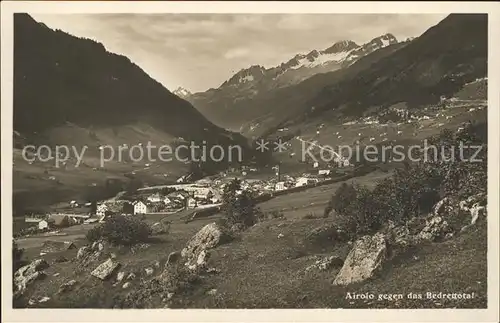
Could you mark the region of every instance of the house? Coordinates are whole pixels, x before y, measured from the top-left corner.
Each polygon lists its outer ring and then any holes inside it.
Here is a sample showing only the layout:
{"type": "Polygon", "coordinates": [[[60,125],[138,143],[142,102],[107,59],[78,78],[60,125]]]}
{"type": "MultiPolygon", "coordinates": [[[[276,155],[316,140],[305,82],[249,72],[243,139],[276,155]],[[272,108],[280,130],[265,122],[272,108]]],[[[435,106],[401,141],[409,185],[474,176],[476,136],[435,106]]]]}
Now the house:
{"type": "Polygon", "coordinates": [[[164,197],[163,195],[159,193],[156,193],[149,196],[148,196],[147,200],[152,203],[157,203],[163,201],[164,197]]]}
{"type": "Polygon", "coordinates": [[[207,188],[198,188],[192,192],[193,196],[196,199],[206,199],[209,192],[209,189],[207,188]]]}
{"type": "Polygon", "coordinates": [[[275,189],[276,191],[285,190],[285,182],[277,182],[275,185],[275,189]]]}
{"type": "Polygon", "coordinates": [[[49,220],[53,221],[54,226],[62,228],[63,227],[69,227],[72,223],[72,222],[69,216],[64,214],[55,214],[49,216],[49,220]]]}
{"type": "Polygon", "coordinates": [[[302,177],[298,178],[295,186],[298,187],[307,185],[311,185],[317,183],[318,181],[318,180],[314,178],[313,178],[302,177]]]}
{"type": "Polygon", "coordinates": [[[222,197],[219,191],[215,190],[211,190],[211,194],[207,197],[210,202],[213,203],[220,203],[222,201],[222,197]]]}
{"type": "Polygon", "coordinates": [[[108,209],[109,209],[107,205],[103,203],[103,204],[98,205],[97,208],[96,214],[97,216],[101,216],[105,215],[106,211],[108,211],[108,209]]]}
{"type": "Polygon", "coordinates": [[[327,176],[325,175],[330,175],[330,170],[328,169],[321,169],[319,170],[318,171],[318,175],[322,175],[327,176]]]}
{"type": "Polygon", "coordinates": [[[143,202],[139,200],[133,203],[134,209],[134,214],[146,214],[148,211],[148,206],[143,202]]]}
{"type": "Polygon", "coordinates": [[[168,197],[164,197],[163,202],[165,205],[169,205],[173,203],[173,200],[172,199],[168,197]]]}
{"type": "Polygon", "coordinates": [[[347,159],[343,159],[342,162],[341,166],[342,165],[344,167],[349,167],[351,165],[349,160],[347,159]]]}
{"type": "Polygon", "coordinates": [[[195,208],[197,205],[197,201],[193,197],[189,197],[187,200],[186,204],[187,208],[195,208]]]}
{"type": "Polygon", "coordinates": [[[43,230],[52,228],[53,226],[54,228],[54,222],[56,222],[52,219],[46,219],[44,220],[40,220],[42,221],[38,222],[38,226],[39,230],[43,230]]]}
{"type": "Polygon", "coordinates": [[[314,168],[318,168],[319,167],[319,163],[318,162],[314,162],[313,166],[314,168]]]}
{"type": "Polygon", "coordinates": [[[161,200],[160,202],[150,203],[148,203],[147,208],[148,206],[149,213],[157,213],[161,212],[165,210],[165,205],[161,200]]]}

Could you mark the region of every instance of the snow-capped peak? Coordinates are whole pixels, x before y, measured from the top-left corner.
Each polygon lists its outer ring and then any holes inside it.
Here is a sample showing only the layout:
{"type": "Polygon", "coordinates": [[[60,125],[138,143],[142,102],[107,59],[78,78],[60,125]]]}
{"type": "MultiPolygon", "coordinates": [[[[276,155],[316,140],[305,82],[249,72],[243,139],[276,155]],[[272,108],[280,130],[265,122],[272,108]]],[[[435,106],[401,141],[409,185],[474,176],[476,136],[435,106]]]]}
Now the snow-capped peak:
{"type": "Polygon", "coordinates": [[[186,97],[192,94],[191,93],[189,90],[188,90],[182,87],[178,87],[177,89],[173,91],[173,95],[174,94],[182,98],[186,97]]]}
{"type": "Polygon", "coordinates": [[[266,70],[265,68],[259,65],[254,65],[246,69],[243,69],[238,72],[232,76],[229,80],[223,83],[222,86],[231,85],[237,85],[243,83],[251,82],[256,81],[265,76],[266,70]]]}
{"type": "Polygon", "coordinates": [[[350,40],[343,40],[335,43],[330,47],[322,51],[323,54],[327,54],[343,52],[349,51],[358,47],[360,46],[356,44],[356,43],[350,40]]]}

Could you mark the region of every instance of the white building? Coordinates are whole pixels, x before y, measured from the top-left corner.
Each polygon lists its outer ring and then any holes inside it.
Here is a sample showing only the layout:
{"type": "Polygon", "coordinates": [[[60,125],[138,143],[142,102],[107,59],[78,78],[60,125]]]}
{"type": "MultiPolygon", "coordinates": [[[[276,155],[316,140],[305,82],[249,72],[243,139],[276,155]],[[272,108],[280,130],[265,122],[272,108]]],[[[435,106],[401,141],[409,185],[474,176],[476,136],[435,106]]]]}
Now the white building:
{"type": "Polygon", "coordinates": [[[313,178],[301,177],[299,178],[298,178],[295,186],[297,187],[314,184],[318,182],[318,180],[313,178]]]}
{"type": "Polygon", "coordinates": [[[146,214],[148,210],[147,206],[144,202],[140,201],[136,201],[133,203],[134,209],[134,214],[146,214]]]}
{"type": "Polygon", "coordinates": [[[101,204],[97,206],[96,215],[99,216],[104,216],[106,211],[108,211],[108,206],[105,204],[101,204]]]}
{"type": "Polygon", "coordinates": [[[152,203],[156,203],[161,202],[165,199],[164,198],[160,193],[156,193],[147,197],[147,200],[152,203]]]}
{"type": "Polygon", "coordinates": [[[285,182],[278,182],[277,184],[276,182],[275,189],[276,191],[285,190],[285,182]]]}
{"type": "Polygon", "coordinates": [[[330,170],[328,169],[320,169],[322,170],[318,170],[318,175],[328,175],[330,174],[330,170]]]}
{"type": "Polygon", "coordinates": [[[197,202],[195,198],[189,197],[187,201],[187,208],[195,208],[197,206],[197,202]]]}
{"type": "Polygon", "coordinates": [[[42,230],[50,228],[54,223],[54,220],[49,219],[47,220],[40,220],[42,221],[38,222],[38,226],[39,230],[42,230]]]}
{"type": "Polygon", "coordinates": [[[173,203],[173,200],[168,197],[166,197],[163,199],[163,203],[166,205],[169,205],[173,203]]]}

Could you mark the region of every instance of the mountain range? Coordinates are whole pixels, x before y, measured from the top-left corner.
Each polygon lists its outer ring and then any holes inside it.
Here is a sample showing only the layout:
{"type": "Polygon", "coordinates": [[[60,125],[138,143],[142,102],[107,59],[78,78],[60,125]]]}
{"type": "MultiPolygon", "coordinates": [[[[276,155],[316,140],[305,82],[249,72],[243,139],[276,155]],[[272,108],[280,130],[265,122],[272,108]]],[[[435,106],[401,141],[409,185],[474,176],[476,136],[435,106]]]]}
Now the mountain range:
{"type": "Polygon", "coordinates": [[[385,109],[396,103],[403,102],[412,107],[438,102],[441,95],[449,95],[457,91],[466,83],[487,75],[487,14],[451,14],[418,37],[399,42],[389,33],[360,46],[351,41],[341,41],[322,51],[313,51],[306,55],[298,55],[287,62],[269,69],[256,65],[237,73],[218,88],[191,95],[186,98],[209,119],[220,126],[240,132],[249,137],[256,137],[273,132],[279,127],[294,124],[300,125],[305,119],[320,118],[337,122],[345,118],[363,115],[368,111],[376,111],[385,109]]]}
{"type": "Polygon", "coordinates": [[[242,123],[249,119],[237,105],[242,101],[264,95],[268,92],[296,84],[316,74],[335,71],[350,66],[361,58],[387,46],[397,44],[398,40],[391,34],[386,34],[375,38],[361,46],[350,40],[342,40],[323,50],[313,50],[306,54],[298,54],[287,61],[269,69],[259,65],[254,65],[239,71],[222,84],[219,88],[183,96],[215,123],[228,129],[239,130],[242,123]]]}

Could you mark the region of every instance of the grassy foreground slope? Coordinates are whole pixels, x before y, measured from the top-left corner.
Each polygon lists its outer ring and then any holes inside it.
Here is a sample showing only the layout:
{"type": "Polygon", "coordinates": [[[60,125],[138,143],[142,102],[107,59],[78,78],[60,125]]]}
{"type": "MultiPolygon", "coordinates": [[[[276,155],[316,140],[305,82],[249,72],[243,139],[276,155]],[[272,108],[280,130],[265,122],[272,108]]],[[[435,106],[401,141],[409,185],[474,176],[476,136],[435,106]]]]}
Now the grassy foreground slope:
{"type": "MultiPolygon", "coordinates": [[[[332,282],[339,269],[305,272],[305,268],[314,263],[318,256],[335,255],[344,258],[351,248],[348,243],[309,244],[305,238],[307,233],[317,227],[336,222],[336,218],[309,218],[306,214],[320,214],[331,195],[342,183],[337,183],[322,187],[316,187],[307,191],[280,197],[261,204],[262,212],[281,211],[285,217],[261,222],[244,232],[241,238],[211,250],[209,264],[217,269],[218,273],[205,276],[169,306],[175,308],[420,308],[486,308],[487,282],[486,270],[487,262],[487,231],[486,222],[482,221],[461,235],[442,243],[428,243],[390,262],[380,274],[370,281],[346,287],[333,286],[332,282]],[[449,301],[405,298],[408,293],[423,293],[428,292],[474,293],[474,299],[449,301]],[[347,299],[347,293],[373,293],[375,300],[347,299]],[[391,299],[378,300],[379,294],[401,294],[405,297],[401,300],[391,299]],[[313,205],[304,199],[305,195],[313,197],[313,205]],[[206,293],[213,289],[218,290],[215,296],[206,293]]],[[[171,232],[167,235],[157,237],[148,248],[132,254],[127,248],[115,248],[107,251],[115,252],[124,272],[136,272],[137,278],[128,289],[123,289],[121,284],[114,286],[112,280],[103,282],[89,275],[91,268],[83,269],[73,262],[53,263],[54,258],[64,255],[69,259],[75,256],[76,249],[44,256],[51,264],[47,271],[48,278],[38,282],[27,297],[36,300],[46,296],[52,297],[48,302],[32,305],[36,307],[70,307],[111,308],[118,305],[129,292],[140,290],[139,280],[148,279],[144,268],[154,268],[155,274],[159,273],[169,253],[183,248],[188,240],[203,226],[217,220],[219,216],[199,219],[186,224],[181,219],[182,215],[173,215],[171,232]],[[57,295],[58,287],[71,279],[77,280],[79,287],[68,293],[57,295]],[[160,270],[153,265],[157,260],[160,264],[160,270]]],[[[377,181],[385,178],[388,174],[374,173],[348,181],[371,186],[377,181]]],[[[162,308],[166,305],[160,294],[148,301],[148,307],[162,308]]],[[[34,257],[39,252],[39,248],[27,248],[27,257],[34,257]]],[[[85,244],[85,240],[76,240],[77,247],[85,244]]],[[[153,216],[148,216],[148,222],[159,221],[153,216]]],[[[136,304],[144,304],[142,299],[138,299],[136,304]]]]}

